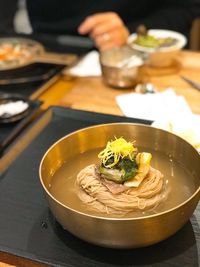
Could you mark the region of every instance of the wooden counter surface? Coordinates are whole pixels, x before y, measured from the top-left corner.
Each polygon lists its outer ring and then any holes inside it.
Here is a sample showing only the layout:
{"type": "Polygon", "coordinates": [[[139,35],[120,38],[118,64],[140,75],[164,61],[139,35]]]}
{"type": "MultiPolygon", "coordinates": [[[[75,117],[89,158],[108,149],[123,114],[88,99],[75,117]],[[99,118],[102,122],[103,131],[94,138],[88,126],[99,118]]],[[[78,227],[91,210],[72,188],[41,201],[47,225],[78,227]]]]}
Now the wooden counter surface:
{"type": "MultiPolygon", "coordinates": [[[[51,105],[60,105],[72,108],[118,115],[123,115],[115,101],[115,96],[126,93],[133,92],[133,89],[124,90],[114,89],[109,87],[104,84],[101,78],[78,78],[62,77],[38,98],[44,102],[42,108],[45,109],[51,105]]],[[[200,83],[200,53],[186,51],[182,51],[179,56],[179,60],[172,67],[163,69],[157,69],[145,68],[143,71],[143,81],[152,83],[161,91],[169,87],[172,87],[178,95],[183,95],[194,113],[200,114],[200,91],[193,88],[180,78],[180,74],[200,83]]],[[[0,267],[16,266],[25,267],[45,266],[42,264],[38,263],[12,255],[5,253],[0,253],[0,267]]]]}
{"type": "MultiPolygon", "coordinates": [[[[51,105],[60,105],[77,109],[113,114],[119,115],[123,115],[114,98],[118,95],[133,92],[133,89],[123,89],[119,90],[106,86],[100,77],[75,78],[62,77],[58,82],[49,88],[40,98],[40,99],[44,101],[43,109],[51,105]]],[[[177,62],[172,67],[160,69],[146,68],[143,69],[143,82],[149,82],[154,84],[160,92],[168,87],[172,87],[178,95],[183,95],[194,113],[200,114],[200,91],[193,88],[180,78],[180,74],[200,83],[200,53],[184,51],[180,53],[179,60],[181,64],[177,62]]]]}

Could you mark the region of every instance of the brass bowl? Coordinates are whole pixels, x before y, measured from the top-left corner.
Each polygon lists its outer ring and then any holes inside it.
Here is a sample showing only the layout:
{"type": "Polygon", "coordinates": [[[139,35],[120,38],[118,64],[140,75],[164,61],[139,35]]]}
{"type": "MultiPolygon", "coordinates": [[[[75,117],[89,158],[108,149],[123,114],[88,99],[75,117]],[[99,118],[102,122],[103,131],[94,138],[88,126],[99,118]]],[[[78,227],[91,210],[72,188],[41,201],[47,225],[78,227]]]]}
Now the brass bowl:
{"type": "MultiPolygon", "coordinates": [[[[97,245],[113,248],[133,248],[147,246],[158,242],[167,238],[175,233],[187,222],[197,206],[200,196],[200,157],[197,151],[191,145],[181,138],[163,130],[144,125],[128,123],[111,123],[85,128],[67,135],[60,139],[47,150],[41,161],[39,170],[40,180],[46,196],[50,209],[57,220],[63,227],[74,235],[84,240],[97,245]],[[152,215],[139,217],[123,218],[113,218],[90,215],[71,208],[58,201],[49,191],[49,185],[55,172],[59,170],[62,164],[87,151],[98,148],[103,148],[108,140],[113,139],[113,136],[122,136],[128,140],[137,140],[137,145],[141,146],[147,150],[149,149],[170,155],[183,165],[194,176],[193,183],[193,190],[188,198],[183,203],[163,212],[152,215]]],[[[75,172],[80,172],[76,168],[75,172]]]]}

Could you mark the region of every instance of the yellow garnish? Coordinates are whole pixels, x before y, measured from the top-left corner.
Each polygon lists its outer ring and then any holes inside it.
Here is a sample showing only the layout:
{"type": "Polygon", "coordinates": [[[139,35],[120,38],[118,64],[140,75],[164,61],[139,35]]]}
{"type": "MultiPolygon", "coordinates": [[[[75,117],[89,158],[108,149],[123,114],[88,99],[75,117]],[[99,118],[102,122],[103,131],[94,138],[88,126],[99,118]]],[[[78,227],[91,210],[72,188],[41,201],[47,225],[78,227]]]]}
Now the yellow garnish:
{"type": "Polygon", "coordinates": [[[104,166],[108,168],[111,168],[116,165],[119,161],[121,159],[125,157],[129,157],[130,160],[134,160],[133,159],[135,152],[137,152],[137,148],[135,148],[131,142],[128,142],[122,137],[118,138],[114,138],[116,139],[113,141],[108,141],[108,142],[105,149],[99,153],[98,157],[100,158],[104,166]],[[113,161],[114,162],[110,163],[107,161],[111,158],[113,158],[113,161]]]}

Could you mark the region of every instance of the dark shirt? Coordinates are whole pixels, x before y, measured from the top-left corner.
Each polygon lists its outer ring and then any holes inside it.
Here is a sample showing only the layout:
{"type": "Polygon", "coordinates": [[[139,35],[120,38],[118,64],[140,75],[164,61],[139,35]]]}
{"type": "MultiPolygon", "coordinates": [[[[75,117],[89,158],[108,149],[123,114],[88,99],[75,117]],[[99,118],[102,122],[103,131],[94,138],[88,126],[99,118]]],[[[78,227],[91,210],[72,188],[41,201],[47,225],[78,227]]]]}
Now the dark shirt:
{"type": "Polygon", "coordinates": [[[15,13],[17,9],[17,0],[0,0],[0,34],[5,35],[3,34],[13,33],[14,31],[14,27],[13,20],[15,13]]]}
{"type": "Polygon", "coordinates": [[[27,6],[29,13],[31,22],[34,32],[56,34],[78,34],[77,29],[81,22],[89,15],[100,12],[111,11],[117,12],[129,28],[130,32],[134,32],[137,26],[142,23],[146,25],[149,28],[158,28],[169,29],[181,32],[188,36],[191,26],[193,20],[200,15],[200,0],[140,0],[136,1],[130,0],[99,0],[95,1],[87,0],[74,0],[70,1],[66,0],[27,0],[27,6]]]}

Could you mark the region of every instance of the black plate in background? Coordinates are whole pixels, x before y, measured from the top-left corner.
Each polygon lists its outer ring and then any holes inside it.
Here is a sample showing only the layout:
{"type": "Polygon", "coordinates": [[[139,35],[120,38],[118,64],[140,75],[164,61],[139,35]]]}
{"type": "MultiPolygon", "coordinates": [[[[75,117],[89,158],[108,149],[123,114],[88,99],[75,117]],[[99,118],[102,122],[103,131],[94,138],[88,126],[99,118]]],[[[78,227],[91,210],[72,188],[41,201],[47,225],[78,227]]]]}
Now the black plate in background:
{"type": "Polygon", "coordinates": [[[32,101],[27,98],[17,94],[0,94],[0,106],[3,105],[11,103],[16,103],[17,101],[21,101],[27,104],[27,108],[21,112],[14,114],[6,114],[0,115],[0,125],[6,123],[12,123],[21,120],[26,117],[29,113],[30,109],[32,105],[32,101]]]}
{"type": "Polygon", "coordinates": [[[41,33],[33,34],[29,35],[25,34],[17,34],[13,32],[12,33],[2,34],[4,35],[0,34],[0,37],[18,37],[26,38],[35,40],[39,42],[44,46],[46,51],[54,52],[59,53],[70,53],[79,55],[83,55],[87,53],[93,49],[95,49],[94,44],[90,38],[89,37],[81,36],[77,37],[72,35],[61,35],[41,33]]]}
{"type": "Polygon", "coordinates": [[[33,101],[29,100],[28,102],[29,104],[29,108],[24,112],[18,115],[18,119],[16,121],[14,116],[13,119],[11,116],[10,120],[6,120],[6,123],[0,121],[0,159],[3,154],[4,154],[5,150],[18,135],[30,122],[33,118],[36,113],[39,109],[42,103],[41,101],[33,101]],[[20,119],[19,117],[20,115],[20,119]]]}
{"type": "MultiPolygon", "coordinates": [[[[54,64],[40,63],[34,63],[22,68],[16,69],[12,71],[0,71],[0,79],[21,78],[40,76],[45,75],[49,76],[48,78],[40,81],[29,83],[10,85],[0,85],[0,91],[4,93],[13,93],[22,94],[23,96],[30,97],[35,100],[46,88],[45,83],[51,81],[53,77],[61,72],[66,66],[54,64]]],[[[79,41],[74,40],[72,35],[72,39],[70,42],[70,36],[62,36],[43,34],[31,35],[17,34],[13,32],[2,36],[0,33],[0,37],[18,37],[27,38],[35,40],[39,42],[44,46],[46,51],[58,53],[72,53],[77,55],[81,55],[85,54],[94,48],[92,43],[86,46],[79,41]]]]}
{"type": "MultiPolygon", "coordinates": [[[[172,237],[154,246],[139,249],[119,250],[103,248],[92,245],[80,240],[64,230],[55,220],[49,211],[39,180],[38,171],[40,161],[45,151],[57,140],[72,131],[91,125],[110,122],[139,122],[148,123],[148,121],[144,121],[128,118],[95,113],[72,110],[64,108],[53,107],[44,113],[40,120],[34,123],[30,131],[36,126],[43,124],[46,125],[40,133],[0,177],[0,250],[55,266],[81,267],[85,266],[90,267],[112,267],[121,266],[128,267],[132,266],[159,267],[178,266],[183,267],[195,267],[199,266],[200,258],[199,244],[200,240],[200,231],[199,227],[200,217],[200,207],[198,206],[195,213],[187,224],[172,237]]],[[[25,134],[28,135],[29,131],[25,134]]]]}
{"type": "Polygon", "coordinates": [[[42,80],[34,82],[30,82],[19,84],[4,85],[0,85],[0,89],[1,93],[21,94],[25,97],[31,97],[34,95],[38,95],[40,94],[36,92],[38,92],[42,93],[43,91],[41,89],[43,85],[50,80],[56,75],[62,71],[65,66],[61,65],[54,64],[40,63],[35,63],[25,67],[14,70],[4,72],[0,72],[0,79],[24,78],[31,77],[42,76],[44,75],[48,77],[43,80],[42,80]]]}

